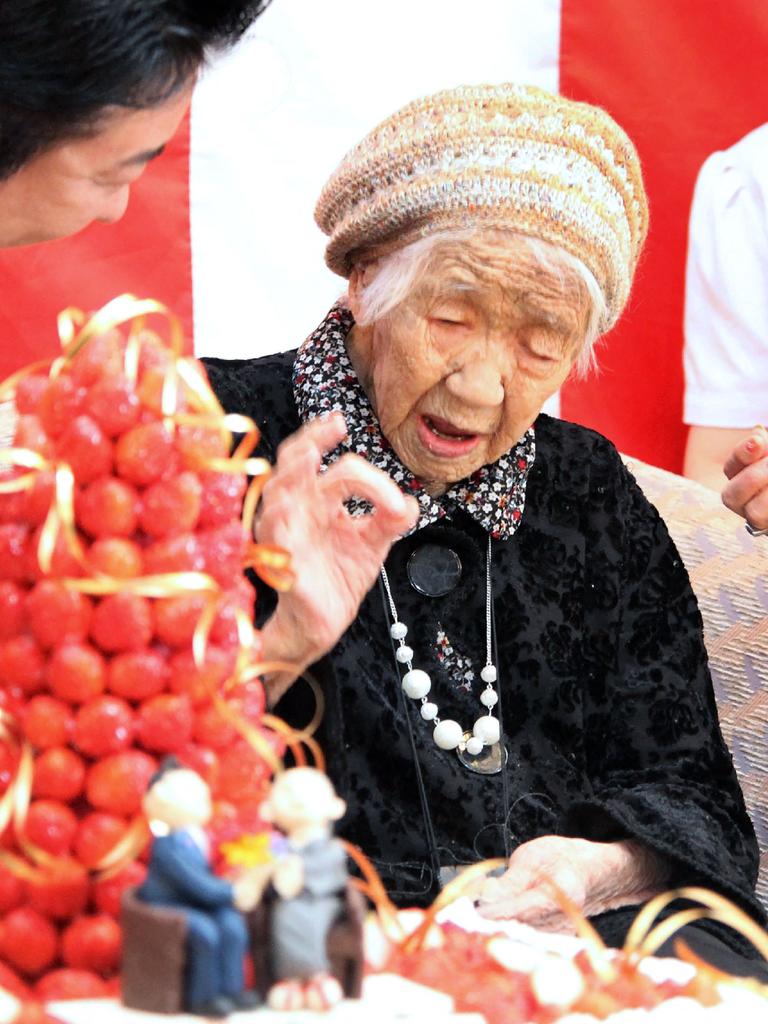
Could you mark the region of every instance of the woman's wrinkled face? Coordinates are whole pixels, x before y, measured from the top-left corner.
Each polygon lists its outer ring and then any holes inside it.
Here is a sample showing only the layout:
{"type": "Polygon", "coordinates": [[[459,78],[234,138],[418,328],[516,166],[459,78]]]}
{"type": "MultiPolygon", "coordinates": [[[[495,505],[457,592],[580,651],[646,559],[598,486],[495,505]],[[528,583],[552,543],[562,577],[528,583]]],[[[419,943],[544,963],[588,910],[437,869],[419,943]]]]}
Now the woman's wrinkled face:
{"type": "MultiPolygon", "coordinates": [[[[523,244],[511,252],[509,242],[481,238],[437,249],[411,295],[387,317],[369,326],[356,325],[348,341],[350,355],[380,421],[383,432],[401,460],[434,495],[509,451],[533,423],[544,402],[561,386],[579,353],[589,314],[589,301],[585,287],[575,273],[544,269],[523,244]]],[[[376,265],[354,271],[350,283],[350,306],[354,315],[360,307],[360,292],[376,272],[376,265]]]]}

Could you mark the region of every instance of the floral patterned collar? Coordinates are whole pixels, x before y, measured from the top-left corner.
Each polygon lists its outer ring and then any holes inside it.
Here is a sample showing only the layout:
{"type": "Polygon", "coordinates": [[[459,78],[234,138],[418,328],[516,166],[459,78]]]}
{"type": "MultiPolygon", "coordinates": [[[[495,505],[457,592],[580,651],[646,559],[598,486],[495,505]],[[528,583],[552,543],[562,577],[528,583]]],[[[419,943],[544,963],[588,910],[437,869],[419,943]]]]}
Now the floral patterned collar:
{"type": "Polygon", "coordinates": [[[421,510],[419,528],[449,516],[458,509],[463,509],[496,539],[509,539],[519,526],[524,508],[527,477],[535,456],[535,439],[533,427],[529,429],[515,446],[494,463],[480,468],[468,478],[454,484],[441,496],[434,498],[427,493],[420,482],[402,463],[382,433],[375,414],[347,354],[345,340],[354,323],[351,311],[337,304],[299,349],[293,371],[293,389],[298,410],[303,422],[336,409],[345,415],[349,435],[328,460],[335,460],[343,450],[357,453],[385,472],[403,489],[417,497],[421,510]]]}

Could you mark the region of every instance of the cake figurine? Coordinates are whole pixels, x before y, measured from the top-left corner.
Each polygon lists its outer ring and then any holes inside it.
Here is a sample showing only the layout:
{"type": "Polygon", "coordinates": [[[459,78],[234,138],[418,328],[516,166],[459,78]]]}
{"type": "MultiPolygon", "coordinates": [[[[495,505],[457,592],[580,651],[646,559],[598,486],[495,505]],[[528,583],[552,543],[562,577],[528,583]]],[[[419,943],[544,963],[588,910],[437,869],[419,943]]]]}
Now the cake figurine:
{"type": "Polygon", "coordinates": [[[249,946],[248,930],[243,914],[254,907],[261,895],[260,887],[248,873],[233,882],[216,876],[210,866],[209,842],[204,829],[212,815],[210,788],[199,774],[181,765],[177,758],[166,758],[150,781],[142,804],[154,837],[146,879],[136,891],[136,899],[154,906],[172,908],[184,912],[186,930],[183,1004],[187,1012],[212,1017],[223,1017],[237,1009],[254,1008],[259,1002],[258,995],[246,989],[243,965],[249,946]]]}
{"type": "Polygon", "coordinates": [[[270,972],[273,982],[266,999],[272,1009],[327,1009],[343,998],[340,982],[331,974],[327,942],[329,930],[342,913],[348,880],[347,857],[343,843],[332,835],[332,826],[344,813],[347,805],[335,792],[327,776],[317,769],[299,767],[289,769],[274,780],[270,794],[261,805],[261,816],[283,832],[287,840],[285,851],[275,862],[271,879],[274,897],[270,918],[269,941],[270,972]]]}

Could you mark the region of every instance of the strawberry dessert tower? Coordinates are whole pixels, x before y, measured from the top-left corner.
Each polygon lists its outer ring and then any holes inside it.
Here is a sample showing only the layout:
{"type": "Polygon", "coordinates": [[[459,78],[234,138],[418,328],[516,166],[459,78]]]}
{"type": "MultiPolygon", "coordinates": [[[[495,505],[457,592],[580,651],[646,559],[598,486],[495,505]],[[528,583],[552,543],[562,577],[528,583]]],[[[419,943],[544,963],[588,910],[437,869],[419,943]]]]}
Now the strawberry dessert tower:
{"type": "Polygon", "coordinates": [[[281,586],[287,573],[283,553],[263,550],[250,541],[250,521],[267,465],[249,456],[258,436],[252,422],[224,416],[198,363],[183,355],[178,325],[170,316],[170,344],[149,328],[168,313],[158,303],[121,296],[85,323],[72,311],[59,322],[64,354],[50,365],[23,370],[2,387],[2,399],[14,398],[18,419],[13,447],[0,452],[0,969],[0,987],[44,999],[106,995],[114,986],[120,958],[119,906],[123,890],[142,881],[148,833],[139,808],[148,781],[163,756],[172,754],[204,776],[214,794],[213,847],[259,828],[258,807],[284,741],[265,725],[259,637],[252,626],[254,591],[242,574],[246,564],[271,574],[271,583],[281,586]],[[244,436],[231,455],[233,431],[244,436]]]}

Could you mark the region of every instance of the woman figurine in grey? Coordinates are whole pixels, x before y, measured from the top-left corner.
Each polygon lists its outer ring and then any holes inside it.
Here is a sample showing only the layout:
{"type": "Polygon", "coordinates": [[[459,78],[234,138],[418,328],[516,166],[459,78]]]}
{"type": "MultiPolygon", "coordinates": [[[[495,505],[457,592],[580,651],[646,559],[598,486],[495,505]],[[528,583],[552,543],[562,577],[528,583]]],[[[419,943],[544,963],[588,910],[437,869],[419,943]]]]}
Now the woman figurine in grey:
{"type": "Polygon", "coordinates": [[[344,814],[347,805],[335,792],[328,778],[318,770],[310,768],[293,768],[275,779],[270,795],[261,807],[261,816],[275,825],[288,837],[288,852],[277,862],[271,881],[277,895],[272,911],[270,950],[272,975],[276,980],[268,995],[268,1003],[273,1009],[328,1008],[340,1000],[343,994],[339,982],[331,976],[326,943],[328,931],[341,912],[347,880],[346,854],[343,844],[332,836],[331,825],[344,814]]]}

